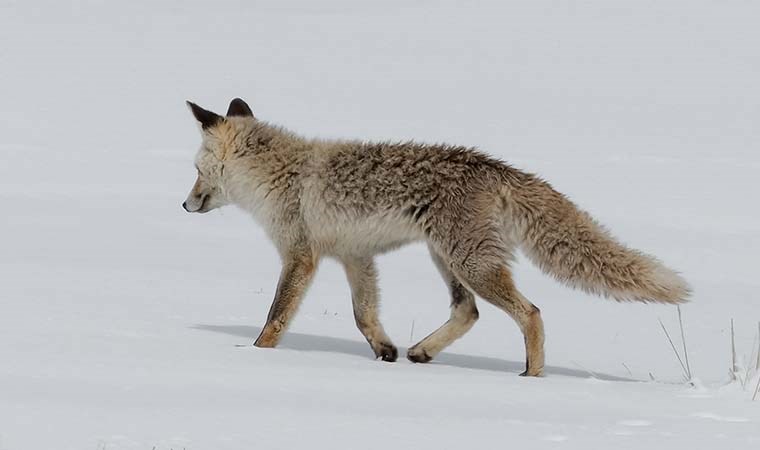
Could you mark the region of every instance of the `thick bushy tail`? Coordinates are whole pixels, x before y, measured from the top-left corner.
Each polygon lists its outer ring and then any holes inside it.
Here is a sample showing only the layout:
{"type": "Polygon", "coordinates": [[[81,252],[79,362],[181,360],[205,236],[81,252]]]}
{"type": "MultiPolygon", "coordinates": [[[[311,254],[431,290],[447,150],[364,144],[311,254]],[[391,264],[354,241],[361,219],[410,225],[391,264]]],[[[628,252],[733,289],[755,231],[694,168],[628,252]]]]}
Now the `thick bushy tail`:
{"type": "Polygon", "coordinates": [[[536,265],[562,282],[585,291],[622,301],[654,302],[676,304],[685,302],[690,294],[690,286],[678,273],[666,267],[655,258],[627,247],[617,241],[587,213],[577,208],[573,203],[542,180],[531,177],[522,180],[518,189],[510,189],[510,195],[514,209],[512,213],[521,228],[521,248],[536,265]]]}

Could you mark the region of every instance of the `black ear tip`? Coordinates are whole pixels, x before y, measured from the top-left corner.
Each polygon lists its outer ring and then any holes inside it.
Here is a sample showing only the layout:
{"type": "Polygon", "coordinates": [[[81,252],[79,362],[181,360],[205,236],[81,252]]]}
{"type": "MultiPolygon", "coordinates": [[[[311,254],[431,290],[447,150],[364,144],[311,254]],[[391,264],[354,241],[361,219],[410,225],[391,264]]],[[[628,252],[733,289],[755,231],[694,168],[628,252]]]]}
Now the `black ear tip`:
{"type": "Polygon", "coordinates": [[[253,117],[252,111],[246,102],[240,98],[235,97],[231,102],[228,109],[227,116],[232,116],[253,117]]]}
{"type": "Polygon", "coordinates": [[[192,102],[186,100],[186,104],[187,104],[196,120],[201,123],[203,130],[207,129],[217,124],[224,119],[220,116],[199,106],[192,102]]]}

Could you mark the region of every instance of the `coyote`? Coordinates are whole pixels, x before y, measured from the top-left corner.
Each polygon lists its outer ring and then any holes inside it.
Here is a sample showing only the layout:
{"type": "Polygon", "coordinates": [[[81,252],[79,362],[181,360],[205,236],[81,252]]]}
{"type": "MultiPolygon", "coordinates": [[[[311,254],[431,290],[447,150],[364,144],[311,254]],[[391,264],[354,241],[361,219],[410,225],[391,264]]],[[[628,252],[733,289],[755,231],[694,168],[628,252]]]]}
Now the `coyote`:
{"type": "Polygon", "coordinates": [[[377,358],[395,362],[399,353],[379,322],[377,276],[373,256],[415,241],[424,241],[451,294],[450,320],[407,351],[409,361],[427,363],[447,346],[465,334],[478,318],[475,295],[505,311],[515,320],[524,336],[527,366],[521,375],[542,376],[544,369],[544,330],[540,310],[516,289],[509,267],[518,248],[541,269],[567,285],[620,301],[654,302],[675,304],[685,302],[691,291],[685,280],[654,258],[618,243],[601,225],[546,182],[471,148],[448,145],[308,139],[256,118],[243,99],[233,99],[224,117],[187,102],[201,129],[202,143],[195,160],[198,177],[182,207],[189,212],[204,213],[231,203],[251,213],[264,228],[281,255],[282,270],[267,321],[254,345],[275,348],[295,313],[322,257],[334,257],[344,266],[350,286],[355,321],[377,358]]]}

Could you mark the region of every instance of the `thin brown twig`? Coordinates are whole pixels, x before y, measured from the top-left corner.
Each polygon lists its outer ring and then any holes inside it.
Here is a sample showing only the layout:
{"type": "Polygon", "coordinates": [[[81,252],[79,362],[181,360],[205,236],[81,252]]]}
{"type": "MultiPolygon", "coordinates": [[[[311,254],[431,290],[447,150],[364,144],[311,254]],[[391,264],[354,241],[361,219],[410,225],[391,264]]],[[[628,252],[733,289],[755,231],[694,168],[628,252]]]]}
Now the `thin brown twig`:
{"type": "Polygon", "coordinates": [[[751,362],[754,356],[760,352],[760,347],[757,345],[760,344],[760,335],[758,335],[758,339],[754,339],[752,345],[752,349],[749,355],[749,362],[745,364],[745,371],[744,375],[745,383],[751,379],[753,373],[757,372],[752,366],[751,362]]]}
{"type": "Polygon", "coordinates": [[[753,356],[758,354],[759,351],[760,353],[760,348],[758,348],[758,344],[760,344],[760,336],[759,334],[758,339],[753,340],[752,350],[749,357],[750,361],[747,365],[747,366],[751,371],[752,367],[751,362],[753,356]]]}
{"type": "Polygon", "coordinates": [[[760,372],[760,322],[758,322],[758,348],[756,358],[757,358],[756,363],[756,372],[760,372]]]}
{"type": "Polygon", "coordinates": [[[677,359],[683,370],[685,375],[687,375],[687,371],[685,366],[669,334],[662,321],[658,318],[658,320],[666,336],[677,359]]]}
{"type": "Polygon", "coordinates": [[[730,321],[731,343],[731,349],[732,361],[731,372],[730,370],[732,380],[736,381],[736,374],[737,370],[736,363],[735,337],[734,326],[734,322],[733,317],[730,321]]]}
{"type": "Polygon", "coordinates": [[[677,306],[678,315],[680,328],[685,361],[688,379],[691,380],[692,378],[692,374],[689,361],[687,349],[686,345],[685,336],[682,318],[680,306],[677,306]]]}

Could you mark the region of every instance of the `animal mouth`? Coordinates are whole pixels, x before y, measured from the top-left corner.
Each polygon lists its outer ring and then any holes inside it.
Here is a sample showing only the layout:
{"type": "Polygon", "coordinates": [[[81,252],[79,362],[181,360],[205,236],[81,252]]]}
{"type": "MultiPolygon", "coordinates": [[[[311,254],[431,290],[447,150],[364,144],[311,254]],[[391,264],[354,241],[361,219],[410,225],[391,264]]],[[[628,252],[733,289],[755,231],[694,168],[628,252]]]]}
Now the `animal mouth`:
{"type": "Polygon", "coordinates": [[[209,195],[204,195],[201,200],[201,204],[200,206],[195,212],[201,213],[205,213],[208,212],[205,208],[207,204],[208,198],[209,200],[209,195]]]}

